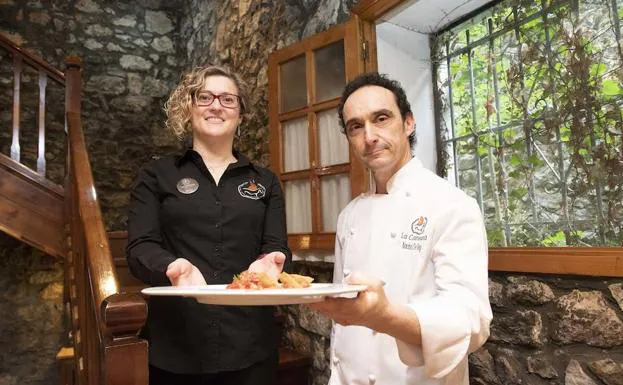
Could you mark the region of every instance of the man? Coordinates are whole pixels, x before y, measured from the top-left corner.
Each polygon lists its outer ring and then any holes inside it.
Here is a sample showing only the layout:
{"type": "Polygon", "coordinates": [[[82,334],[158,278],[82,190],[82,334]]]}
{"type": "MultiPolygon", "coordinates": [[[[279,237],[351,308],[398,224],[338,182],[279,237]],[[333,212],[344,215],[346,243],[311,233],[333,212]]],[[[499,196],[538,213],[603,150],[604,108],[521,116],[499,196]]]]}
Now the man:
{"type": "Polygon", "coordinates": [[[345,87],[338,109],[341,124],[354,153],[373,173],[375,188],[351,201],[339,216],[336,237],[334,279],[335,283],[367,284],[369,288],[354,299],[332,298],[310,306],[336,321],[332,332],[330,385],[368,384],[469,385],[467,355],[481,346],[487,339],[492,315],[488,298],[487,259],[487,240],[480,209],[475,201],[443,179],[424,168],[419,160],[411,155],[411,145],[414,140],[414,118],[404,91],[398,83],[376,73],[370,73],[356,78],[345,87]]]}

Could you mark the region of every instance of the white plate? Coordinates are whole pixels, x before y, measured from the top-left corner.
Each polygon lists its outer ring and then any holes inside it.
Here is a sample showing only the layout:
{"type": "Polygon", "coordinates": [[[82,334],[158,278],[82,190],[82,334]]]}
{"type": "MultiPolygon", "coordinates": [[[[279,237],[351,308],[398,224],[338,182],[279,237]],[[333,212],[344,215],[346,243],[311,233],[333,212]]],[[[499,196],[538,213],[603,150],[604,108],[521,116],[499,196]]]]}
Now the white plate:
{"type": "Polygon", "coordinates": [[[174,296],[193,297],[200,303],[220,305],[274,305],[297,304],[319,302],[326,296],[341,296],[350,294],[353,298],[355,293],[368,289],[366,285],[354,285],[319,283],[313,283],[309,288],[282,288],[257,290],[239,289],[227,289],[225,285],[190,286],[182,287],[152,287],[143,289],[142,293],[146,295],[161,296],[174,296]]]}

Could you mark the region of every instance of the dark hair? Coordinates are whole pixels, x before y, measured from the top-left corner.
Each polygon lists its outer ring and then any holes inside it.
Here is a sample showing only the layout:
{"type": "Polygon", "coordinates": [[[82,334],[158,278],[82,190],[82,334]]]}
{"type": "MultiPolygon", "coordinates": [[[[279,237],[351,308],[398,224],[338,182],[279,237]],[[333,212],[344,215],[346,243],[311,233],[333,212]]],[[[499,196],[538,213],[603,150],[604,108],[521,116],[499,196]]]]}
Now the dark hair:
{"type": "MultiPolygon", "coordinates": [[[[410,112],[412,115],[411,107],[404,90],[398,81],[388,78],[386,74],[380,74],[377,72],[370,72],[361,75],[350,81],[345,87],[338,106],[338,112],[341,132],[345,134],[345,124],[343,115],[344,105],[349,96],[359,89],[366,86],[377,86],[382,87],[390,91],[394,94],[395,99],[403,120],[404,121],[410,112]]],[[[415,129],[409,137],[409,143],[411,147],[416,143],[415,129]]]]}

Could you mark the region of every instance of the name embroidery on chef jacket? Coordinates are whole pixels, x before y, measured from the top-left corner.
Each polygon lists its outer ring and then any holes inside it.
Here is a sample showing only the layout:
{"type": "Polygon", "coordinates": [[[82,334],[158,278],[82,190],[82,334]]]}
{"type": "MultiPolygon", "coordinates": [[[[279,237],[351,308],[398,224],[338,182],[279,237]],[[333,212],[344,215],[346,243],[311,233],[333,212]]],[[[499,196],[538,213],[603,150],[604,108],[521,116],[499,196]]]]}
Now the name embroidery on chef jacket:
{"type": "Polygon", "coordinates": [[[428,236],[425,232],[428,221],[427,217],[423,216],[420,216],[412,222],[409,231],[405,232],[401,232],[400,240],[402,248],[408,250],[413,250],[421,252],[422,248],[422,242],[427,241],[428,236]]]}
{"type": "Polygon", "coordinates": [[[238,191],[241,196],[249,199],[258,200],[264,197],[266,193],[266,189],[264,186],[252,179],[242,183],[238,186],[238,191]]]}

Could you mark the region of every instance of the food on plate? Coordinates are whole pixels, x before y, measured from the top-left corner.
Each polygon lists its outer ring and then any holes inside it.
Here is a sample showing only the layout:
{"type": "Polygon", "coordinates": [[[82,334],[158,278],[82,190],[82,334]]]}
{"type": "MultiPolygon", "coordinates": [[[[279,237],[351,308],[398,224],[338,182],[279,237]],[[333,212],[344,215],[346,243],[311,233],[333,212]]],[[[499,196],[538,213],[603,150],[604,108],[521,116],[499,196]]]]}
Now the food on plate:
{"type": "Polygon", "coordinates": [[[238,275],[234,276],[233,281],[226,287],[229,289],[247,289],[258,290],[268,288],[274,288],[278,287],[278,282],[272,279],[262,272],[256,272],[244,271],[238,275]]]}
{"type": "Polygon", "coordinates": [[[279,277],[279,282],[270,278],[269,276],[262,272],[256,272],[244,271],[238,275],[234,276],[233,280],[227,287],[227,289],[246,289],[257,290],[273,288],[303,288],[310,287],[314,278],[307,276],[296,274],[290,274],[282,272],[279,277]]]}
{"type": "Polygon", "coordinates": [[[310,287],[311,283],[314,279],[314,278],[308,276],[296,274],[290,274],[283,272],[280,275],[279,279],[281,282],[283,288],[303,288],[310,287]]]}

